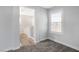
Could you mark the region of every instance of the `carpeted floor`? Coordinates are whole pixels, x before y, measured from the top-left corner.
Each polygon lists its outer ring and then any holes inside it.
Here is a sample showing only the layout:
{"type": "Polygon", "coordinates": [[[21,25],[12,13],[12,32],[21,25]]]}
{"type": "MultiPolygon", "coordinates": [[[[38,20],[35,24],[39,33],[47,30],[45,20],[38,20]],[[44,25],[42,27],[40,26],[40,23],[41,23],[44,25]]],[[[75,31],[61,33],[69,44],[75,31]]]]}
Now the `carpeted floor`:
{"type": "Polygon", "coordinates": [[[70,48],[61,44],[55,42],[47,39],[48,40],[42,41],[39,43],[38,43],[34,46],[20,47],[22,48],[15,50],[11,50],[7,52],[79,52],[77,50],[70,48]]]}

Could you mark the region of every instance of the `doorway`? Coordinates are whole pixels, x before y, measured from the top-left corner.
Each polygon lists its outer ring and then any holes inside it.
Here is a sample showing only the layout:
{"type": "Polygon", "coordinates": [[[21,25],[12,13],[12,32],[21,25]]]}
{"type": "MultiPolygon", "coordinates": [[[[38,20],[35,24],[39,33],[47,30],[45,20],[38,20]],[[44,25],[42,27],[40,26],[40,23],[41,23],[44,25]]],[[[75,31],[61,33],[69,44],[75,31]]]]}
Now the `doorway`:
{"type": "MultiPolygon", "coordinates": [[[[35,28],[36,30],[35,21],[35,10],[27,7],[20,7],[20,20],[19,18],[20,24],[20,34],[23,33],[25,34],[34,41],[35,44],[36,42],[36,32],[35,28]]],[[[25,42],[27,40],[24,40],[25,43],[23,44],[28,44],[25,42]]],[[[22,41],[22,39],[19,40],[22,41]]],[[[20,44],[22,45],[23,43],[20,44]]]]}

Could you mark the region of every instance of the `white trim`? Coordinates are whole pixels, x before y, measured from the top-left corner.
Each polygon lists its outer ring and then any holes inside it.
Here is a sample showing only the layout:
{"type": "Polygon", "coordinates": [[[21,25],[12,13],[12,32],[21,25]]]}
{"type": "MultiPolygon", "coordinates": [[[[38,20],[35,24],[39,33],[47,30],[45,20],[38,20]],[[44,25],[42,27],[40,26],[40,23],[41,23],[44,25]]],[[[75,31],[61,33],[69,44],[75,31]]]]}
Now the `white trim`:
{"type": "Polygon", "coordinates": [[[65,45],[74,49],[79,50],[79,48],[71,45],[69,44],[64,43],[57,40],[54,41],[57,42],[61,44],[65,45]]]}
{"type": "Polygon", "coordinates": [[[22,46],[19,46],[14,48],[10,48],[3,50],[0,51],[1,52],[6,52],[10,50],[15,50],[20,48],[22,46]]]}
{"type": "Polygon", "coordinates": [[[41,41],[43,41],[47,39],[48,38],[43,38],[38,41],[36,42],[39,43],[41,41]]]}
{"type": "Polygon", "coordinates": [[[66,43],[61,42],[57,40],[50,37],[47,38],[53,41],[57,42],[64,45],[74,49],[79,50],[79,48],[66,43]]]}
{"type": "MultiPolygon", "coordinates": [[[[35,37],[28,36],[32,38],[33,38],[35,43],[36,43],[36,26],[35,13],[35,9],[30,8],[26,7],[19,7],[20,13],[19,11],[20,15],[24,15],[33,16],[33,20],[34,32],[33,36],[35,37]]],[[[21,21],[20,16],[19,19],[21,21]]],[[[20,22],[20,23],[21,23],[22,22],[20,22]]]]}

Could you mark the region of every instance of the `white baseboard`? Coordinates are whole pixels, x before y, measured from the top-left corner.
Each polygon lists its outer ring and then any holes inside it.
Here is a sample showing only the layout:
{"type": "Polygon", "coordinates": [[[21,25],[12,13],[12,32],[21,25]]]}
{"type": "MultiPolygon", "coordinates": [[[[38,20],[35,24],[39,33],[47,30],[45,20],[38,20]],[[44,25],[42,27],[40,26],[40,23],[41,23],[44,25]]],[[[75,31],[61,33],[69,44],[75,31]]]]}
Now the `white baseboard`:
{"type": "Polygon", "coordinates": [[[79,50],[79,48],[71,45],[69,44],[64,43],[57,40],[54,41],[64,45],[74,49],[79,50]]]}
{"type": "Polygon", "coordinates": [[[15,50],[20,48],[20,46],[14,48],[10,48],[3,50],[0,51],[1,52],[6,52],[10,50],[15,50]]]}
{"type": "MultiPolygon", "coordinates": [[[[43,38],[38,41],[37,43],[39,43],[39,42],[44,40],[49,39],[51,40],[59,43],[72,48],[78,50],[79,50],[79,48],[68,44],[67,43],[63,43],[63,42],[57,40],[50,37],[46,37],[48,38],[43,38]]],[[[16,47],[17,48],[12,48],[4,50],[4,51],[15,50],[20,48],[21,47],[21,43],[20,46],[16,47]]]]}
{"type": "Polygon", "coordinates": [[[40,43],[38,42],[43,41],[47,39],[46,37],[39,39],[40,40],[36,42],[38,43],[40,43]]]}
{"type": "Polygon", "coordinates": [[[79,50],[79,48],[66,43],[64,43],[55,39],[54,39],[50,37],[47,38],[53,41],[57,42],[64,45],[74,49],[79,50]]]}

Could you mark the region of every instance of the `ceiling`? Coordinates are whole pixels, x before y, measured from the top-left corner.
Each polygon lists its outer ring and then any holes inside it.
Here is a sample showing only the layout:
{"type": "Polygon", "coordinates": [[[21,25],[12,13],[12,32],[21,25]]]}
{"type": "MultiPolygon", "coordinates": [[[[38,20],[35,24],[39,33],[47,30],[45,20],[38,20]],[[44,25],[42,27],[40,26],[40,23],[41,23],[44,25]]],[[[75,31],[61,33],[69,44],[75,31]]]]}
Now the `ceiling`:
{"type": "Polygon", "coordinates": [[[49,9],[55,6],[39,6],[43,8],[49,9]]]}

